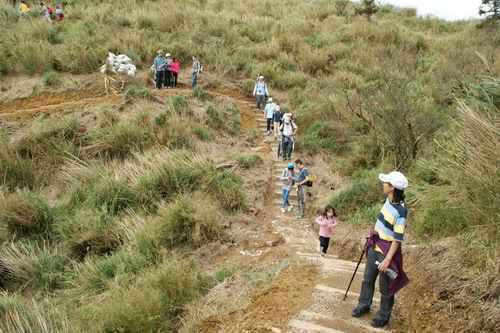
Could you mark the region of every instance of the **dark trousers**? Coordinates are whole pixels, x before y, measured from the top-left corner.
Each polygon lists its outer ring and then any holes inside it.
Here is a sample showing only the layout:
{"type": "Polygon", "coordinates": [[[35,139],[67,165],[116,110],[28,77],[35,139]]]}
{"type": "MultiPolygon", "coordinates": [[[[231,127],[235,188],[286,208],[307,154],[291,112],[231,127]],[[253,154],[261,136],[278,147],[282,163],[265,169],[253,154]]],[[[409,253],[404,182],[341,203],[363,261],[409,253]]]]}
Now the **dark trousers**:
{"type": "Polygon", "coordinates": [[[267,131],[270,131],[271,129],[272,122],[273,118],[267,118],[267,131]]]}
{"type": "Polygon", "coordinates": [[[320,246],[322,249],[322,253],[326,254],[329,246],[330,237],[327,237],[319,236],[320,246]]]}
{"type": "Polygon", "coordinates": [[[377,317],[385,321],[389,320],[394,303],[394,296],[389,296],[389,278],[387,274],[379,271],[375,261],[379,261],[381,263],[385,258],[383,254],[374,250],[373,248],[369,248],[367,255],[367,260],[364,273],[361,292],[358,301],[358,306],[363,307],[367,307],[371,306],[376,278],[379,276],[379,289],[381,296],[380,309],[377,314],[377,317]]]}
{"type": "Polygon", "coordinates": [[[177,87],[178,73],[174,72],[172,72],[173,74],[173,80],[172,87],[177,87]]]}
{"type": "Polygon", "coordinates": [[[165,71],[157,71],[156,76],[156,87],[157,89],[161,89],[162,87],[162,83],[164,82],[165,78],[165,71]]]}
{"type": "Polygon", "coordinates": [[[171,87],[172,71],[167,71],[169,70],[165,71],[165,84],[163,84],[167,87],[171,87]]]}
{"type": "Polygon", "coordinates": [[[257,105],[256,104],[256,109],[260,109],[260,105],[262,105],[263,108],[265,108],[265,100],[266,96],[264,95],[256,95],[257,105]]]}

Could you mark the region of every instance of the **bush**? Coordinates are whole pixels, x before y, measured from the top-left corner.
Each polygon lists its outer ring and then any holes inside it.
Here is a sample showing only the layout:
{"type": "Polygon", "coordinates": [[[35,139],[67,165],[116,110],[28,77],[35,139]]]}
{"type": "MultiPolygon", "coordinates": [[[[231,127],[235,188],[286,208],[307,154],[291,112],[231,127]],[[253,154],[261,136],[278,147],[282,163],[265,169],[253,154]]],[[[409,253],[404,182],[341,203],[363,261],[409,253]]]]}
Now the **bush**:
{"type": "Polygon", "coordinates": [[[178,95],[173,95],[171,98],[171,104],[174,111],[179,112],[185,111],[188,107],[189,105],[187,100],[184,96],[178,95]]]}
{"type": "Polygon", "coordinates": [[[0,134],[0,175],[2,175],[0,182],[1,185],[4,186],[11,191],[17,188],[26,187],[32,189],[35,185],[37,183],[35,175],[35,169],[32,163],[28,159],[23,159],[17,151],[16,147],[9,142],[7,137],[0,134]]]}
{"type": "Polygon", "coordinates": [[[52,71],[50,72],[48,72],[44,73],[43,78],[43,84],[46,86],[50,86],[54,85],[59,82],[59,77],[57,73],[52,71]]]}
{"type": "Polygon", "coordinates": [[[338,128],[334,128],[328,123],[324,121],[316,120],[313,125],[309,128],[307,133],[299,138],[298,142],[302,145],[307,149],[313,152],[317,152],[323,149],[326,149],[337,153],[341,150],[342,146],[345,142],[345,137],[342,137],[342,130],[338,128]],[[334,138],[338,140],[341,142],[336,142],[334,138]]]}
{"type": "Polygon", "coordinates": [[[38,243],[4,243],[0,252],[0,261],[7,272],[7,284],[12,287],[22,288],[29,287],[36,291],[52,291],[61,287],[65,280],[65,273],[69,266],[69,260],[56,249],[51,248],[45,243],[40,244],[38,243]]]}
{"type": "Polygon", "coordinates": [[[90,155],[113,158],[126,158],[133,150],[141,150],[149,143],[146,128],[141,128],[137,125],[121,122],[115,125],[98,129],[88,136],[89,145],[84,148],[90,155]]]}
{"type": "Polygon", "coordinates": [[[235,160],[238,164],[239,165],[244,168],[250,168],[254,166],[258,163],[262,162],[262,157],[258,154],[254,154],[246,155],[234,153],[228,153],[230,154],[226,154],[226,157],[230,159],[235,160]]]}
{"type": "Polygon", "coordinates": [[[54,214],[52,210],[41,196],[35,194],[28,190],[19,190],[11,194],[1,201],[0,206],[0,231],[10,237],[44,236],[48,235],[52,227],[54,220],[54,214]]]}
{"type": "Polygon", "coordinates": [[[146,88],[135,86],[128,86],[125,92],[124,97],[125,95],[125,100],[142,99],[151,101],[155,100],[155,98],[150,90],[146,88]]]}
{"type": "Polygon", "coordinates": [[[166,331],[172,331],[176,324],[176,318],[182,314],[183,306],[206,290],[208,286],[208,280],[200,274],[193,262],[187,261],[183,262],[173,259],[166,259],[159,267],[151,270],[143,275],[131,285],[125,288],[112,290],[107,298],[97,303],[87,304],[81,308],[80,313],[86,322],[90,320],[97,331],[147,332],[166,331]]]}
{"type": "Polygon", "coordinates": [[[185,194],[178,196],[172,204],[160,208],[156,222],[162,239],[161,243],[165,244],[170,247],[181,246],[185,245],[195,247],[199,246],[209,241],[219,238],[223,229],[217,219],[216,208],[212,204],[205,196],[198,194],[185,194]]]}
{"type": "Polygon", "coordinates": [[[193,88],[193,92],[194,96],[200,100],[200,101],[204,101],[205,99],[206,98],[204,89],[200,86],[198,85],[193,88]]]}

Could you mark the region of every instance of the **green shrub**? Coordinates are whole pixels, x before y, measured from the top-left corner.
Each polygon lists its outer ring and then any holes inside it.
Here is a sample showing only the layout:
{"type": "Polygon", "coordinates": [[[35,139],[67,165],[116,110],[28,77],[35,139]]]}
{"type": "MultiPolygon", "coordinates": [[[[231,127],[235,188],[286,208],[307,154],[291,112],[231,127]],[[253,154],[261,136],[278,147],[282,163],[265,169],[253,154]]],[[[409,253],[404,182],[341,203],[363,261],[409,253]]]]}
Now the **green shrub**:
{"type": "Polygon", "coordinates": [[[136,200],[135,192],[131,189],[128,186],[123,180],[118,180],[110,178],[106,178],[94,184],[94,186],[88,194],[85,200],[85,203],[92,207],[94,207],[110,214],[115,215],[123,210],[132,206],[135,204],[136,200]]]}
{"type": "Polygon", "coordinates": [[[254,166],[258,163],[262,162],[262,157],[258,154],[251,154],[247,155],[234,153],[230,153],[226,154],[227,159],[228,158],[236,161],[241,167],[246,168],[250,168],[254,166]]]}
{"type": "Polygon", "coordinates": [[[11,191],[17,188],[26,187],[32,189],[35,185],[37,183],[35,175],[35,168],[33,164],[30,160],[22,158],[13,144],[11,144],[6,136],[0,134],[0,184],[11,191]]]}
{"type": "Polygon", "coordinates": [[[234,265],[230,265],[230,266],[223,268],[220,269],[215,272],[214,275],[215,280],[220,283],[224,282],[225,280],[231,277],[236,273],[237,268],[238,267],[234,265]]]}
{"type": "Polygon", "coordinates": [[[194,96],[200,100],[200,101],[204,101],[205,99],[206,98],[204,89],[200,86],[198,85],[193,88],[193,92],[194,96]]]}
{"type": "Polygon", "coordinates": [[[62,287],[65,280],[65,273],[69,268],[69,260],[56,249],[50,247],[45,243],[40,244],[23,242],[24,243],[4,243],[0,252],[0,261],[7,272],[7,284],[12,288],[16,287],[18,288],[29,287],[36,291],[51,291],[62,287]]]}
{"type": "Polygon", "coordinates": [[[121,245],[119,237],[116,231],[116,219],[108,214],[98,211],[81,209],[74,214],[61,219],[57,222],[56,226],[59,237],[64,243],[74,259],[81,259],[90,254],[94,254],[99,255],[109,253],[113,251],[121,245]]]}
{"type": "Polygon", "coordinates": [[[54,220],[54,214],[52,210],[41,196],[35,194],[28,190],[19,190],[5,197],[0,203],[0,232],[9,235],[10,237],[43,236],[47,236],[51,230],[54,220]]]}
{"type": "Polygon", "coordinates": [[[205,141],[212,141],[213,139],[213,134],[207,129],[203,126],[195,124],[194,127],[194,133],[200,140],[205,141]]]}
{"type": "Polygon", "coordinates": [[[217,110],[213,105],[209,105],[206,109],[206,113],[208,117],[207,120],[207,125],[208,125],[214,129],[220,130],[224,129],[225,125],[224,118],[220,111],[217,110]]]}
{"type": "Polygon", "coordinates": [[[189,105],[187,100],[184,96],[178,95],[173,95],[171,98],[171,104],[174,110],[174,111],[179,112],[185,111],[188,107],[189,105]]]}
{"type": "Polygon", "coordinates": [[[243,208],[245,208],[245,196],[241,189],[241,181],[235,174],[228,170],[223,170],[223,171],[215,173],[209,180],[207,185],[211,192],[214,196],[224,208],[228,210],[233,211],[243,208]]]}
{"type": "Polygon", "coordinates": [[[126,158],[133,150],[140,150],[148,144],[149,139],[146,132],[146,129],[133,124],[128,124],[124,122],[121,122],[115,125],[98,129],[89,135],[88,140],[89,144],[84,148],[91,156],[97,156],[115,158],[126,158]]]}
{"type": "Polygon", "coordinates": [[[192,193],[178,196],[174,202],[169,205],[160,208],[156,222],[160,231],[162,242],[170,247],[180,246],[184,245],[191,246],[199,246],[209,241],[219,238],[222,232],[221,224],[217,221],[216,209],[207,198],[202,195],[193,195],[192,193]]]}
{"type": "Polygon", "coordinates": [[[313,152],[317,152],[323,149],[329,150],[333,152],[340,152],[343,142],[335,142],[334,138],[337,138],[339,141],[346,138],[342,138],[342,135],[339,135],[339,128],[334,128],[326,122],[318,120],[309,128],[307,133],[299,138],[298,142],[302,145],[307,149],[313,152]]]}
{"type": "Polygon", "coordinates": [[[131,285],[125,288],[112,290],[107,298],[97,303],[87,304],[82,307],[80,311],[81,317],[87,321],[91,320],[96,331],[148,332],[169,331],[173,330],[185,304],[204,292],[208,286],[208,280],[200,274],[193,262],[187,261],[182,262],[172,259],[166,259],[160,266],[144,274],[131,285]]]}
{"type": "Polygon", "coordinates": [[[155,98],[150,90],[146,88],[135,86],[128,86],[126,90],[124,95],[126,100],[139,99],[149,100],[150,101],[155,100],[155,98]]]}
{"type": "Polygon", "coordinates": [[[57,73],[52,71],[50,72],[48,72],[44,73],[43,78],[43,82],[45,86],[50,86],[54,85],[59,82],[59,77],[57,73]]]}
{"type": "Polygon", "coordinates": [[[329,204],[333,205],[339,211],[343,212],[343,215],[354,214],[359,210],[363,210],[367,207],[373,207],[377,202],[381,202],[383,199],[383,195],[381,192],[381,186],[377,176],[377,170],[364,170],[359,173],[359,175],[350,182],[348,186],[339,193],[335,195],[330,199],[329,204]]]}

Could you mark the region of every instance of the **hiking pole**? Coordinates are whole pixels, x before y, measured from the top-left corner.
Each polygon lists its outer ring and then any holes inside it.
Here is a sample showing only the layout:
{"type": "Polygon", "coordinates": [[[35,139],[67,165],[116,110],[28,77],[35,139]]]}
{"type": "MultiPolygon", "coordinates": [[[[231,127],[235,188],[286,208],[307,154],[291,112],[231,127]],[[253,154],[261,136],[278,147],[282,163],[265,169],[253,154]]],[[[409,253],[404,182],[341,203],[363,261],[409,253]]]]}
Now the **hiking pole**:
{"type": "Polygon", "coordinates": [[[353,281],[360,264],[361,261],[363,257],[365,252],[364,249],[369,238],[370,237],[366,237],[366,240],[365,245],[363,248],[362,254],[361,255],[354,272],[352,277],[348,286],[345,294],[343,298],[343,301],[345,301],[347,297],[348,293],[349,290],[353,281]]]}

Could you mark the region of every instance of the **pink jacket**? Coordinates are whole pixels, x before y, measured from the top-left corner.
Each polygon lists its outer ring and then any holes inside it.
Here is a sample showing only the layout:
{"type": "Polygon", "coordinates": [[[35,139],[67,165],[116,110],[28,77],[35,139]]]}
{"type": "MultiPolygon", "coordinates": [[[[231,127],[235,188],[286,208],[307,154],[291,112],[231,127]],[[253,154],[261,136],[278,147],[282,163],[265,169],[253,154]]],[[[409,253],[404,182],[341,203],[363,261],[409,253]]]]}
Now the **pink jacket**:
{"type": "Polygon", "coordinates": [[[329,238],[331,235],[331,228],[335,227],[338,223],[334,217],[330,218],[327,218],[320,215],[315,221],[320,225],[319,234],[320,236],[329,238]]]}
{"type": "Polygon", "coordinates": [[[176,62],[173,62],[172,69],[172,71],[178,73],[180,69],[180,64],[177,60],[176,62]]]}

